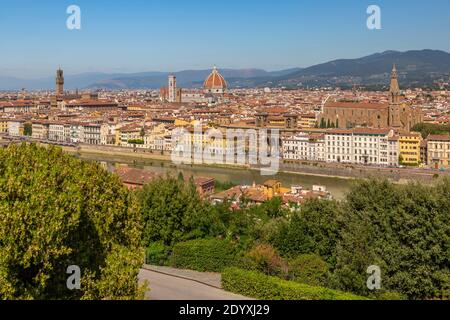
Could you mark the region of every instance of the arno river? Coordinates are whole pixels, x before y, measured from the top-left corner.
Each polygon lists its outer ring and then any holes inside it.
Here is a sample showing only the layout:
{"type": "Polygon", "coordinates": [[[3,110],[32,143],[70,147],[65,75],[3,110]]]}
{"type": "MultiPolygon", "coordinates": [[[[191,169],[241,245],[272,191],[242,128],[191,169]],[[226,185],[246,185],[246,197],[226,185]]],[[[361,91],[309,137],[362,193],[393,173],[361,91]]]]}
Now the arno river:
{"type": "Polygon", "coordinates": [[[180,172],[185,176],[189,176],[193,175],[198,176],[212,177],[221,182],[232,182],[236,184],[243,184],[250,185],[254,182],[258,184],[270,179],[275,179],[281,181],[284,187],[289,187],[292,185],[300,185],[308,189],[315,185],[324,185],[336,199],[341,199],[349,189],[351,184],[351,180],[328,177],[307,175],[286,173],[279,173],[273,176],[262,176],[258,170],[250,170],[229,168],[185,165],[175,166],[170,162],[155,160],[134,160],[127,158],[105,156],[101,155],[83,155],[79,156],[82,160],[96,161],[106,166],[108,170],[112,171],[114,166],[122,164],[159,173],[168,173],[177,174],[180,172]]]}

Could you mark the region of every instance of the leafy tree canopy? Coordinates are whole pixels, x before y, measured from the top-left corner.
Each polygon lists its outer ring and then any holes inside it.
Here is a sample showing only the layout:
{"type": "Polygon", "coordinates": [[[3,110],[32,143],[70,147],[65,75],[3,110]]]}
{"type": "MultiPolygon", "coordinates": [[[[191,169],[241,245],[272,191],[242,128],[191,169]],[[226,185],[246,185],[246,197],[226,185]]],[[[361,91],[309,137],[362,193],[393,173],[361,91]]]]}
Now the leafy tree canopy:
{"type": "Polygon", "coordinates": [[[167,177],[163,178],[159,178],[151,182],[138,192],[138,196],[141,206],[144,226],[143,241],[145,246],[156,241],[161,241],[166,245],[170,246],[178,242],[203,237],[209,235],[214,224],[212,214],[207,205],[201,198],[197,191],[195,186],[191,180],[187,184],[184,180],[172,177],[167,177]]]}
{"type": "Polygon", "coordinates": [[[0,299],[133,299],[142,296],[137,284],[137,276],[143,255],[140,249],[141,229],[140,216],[136,201],[122,185],[118,178],[110,174],[96,164],[84,162],[63,153],[61,149],[53,147],[46,148],[33,145],[24,144],[11,146],[0,150],[0,299]],[[81,290],[70,291],[67,287],[67,266],[76,265],[81,268],[81,290]]]}
{"type": "Polygon", "coordinates": [[[348,194],[342,213],[339,218],[340,239],[336,252],[337,262],[335,276],[340,288],[363,294],[370,294],[366,286],[366,268],[374,264],[381,268],[383,289],[401,293],[412,299],[437,298],[449,298],[450,292],[450,180],[446,179],[432,186],[413,183],[401,187],[384,180],[371,180],[358,182],[348,194]]]}

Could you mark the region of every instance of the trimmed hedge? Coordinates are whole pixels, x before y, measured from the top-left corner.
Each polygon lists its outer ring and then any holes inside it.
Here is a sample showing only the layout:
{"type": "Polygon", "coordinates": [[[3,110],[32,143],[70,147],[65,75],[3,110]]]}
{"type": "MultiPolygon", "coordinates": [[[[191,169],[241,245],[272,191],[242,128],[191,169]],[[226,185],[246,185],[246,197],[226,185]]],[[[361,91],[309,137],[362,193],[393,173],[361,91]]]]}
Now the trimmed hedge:
{"type": "Polygon", "coordinates": [[[236,255],[237,250],[235,245],[228,241],[216,239],[198,239],[176,244],[173,248],[172,255],[170,259],[170,265],[176,268],[189,269],[199,271],[221,272],[225,267],[237,266],[239,259],[236,255]]]}
{"type": "Polygon", "coordinates": [[[236,268],[226,268],[222,274],[222,285],[225,290],[238,294],[263,300],[368,300],[366,298],[349,293],[339,291],[321,287],[316,287],[291,281],[287,281],[276,277],[267,276],[259,272],[253,271],[248,271],[236,268]]]}

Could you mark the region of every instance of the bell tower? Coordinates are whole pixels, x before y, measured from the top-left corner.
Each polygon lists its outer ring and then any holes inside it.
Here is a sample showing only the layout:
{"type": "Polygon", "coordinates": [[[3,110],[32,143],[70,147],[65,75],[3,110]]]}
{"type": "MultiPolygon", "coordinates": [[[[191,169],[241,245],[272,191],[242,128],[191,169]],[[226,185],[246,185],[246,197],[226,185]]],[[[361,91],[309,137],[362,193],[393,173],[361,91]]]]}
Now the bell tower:
{"type": "Polygon", "coordinates": [[[393,66],[393,68],[391,74],[390,94],[390,103],[393,104],[398,104],[400,101],[400,91],[398,81],[398,75],[395,63],[393,66]]]}
{"type": "Polygon", "coordinates": [[[401,127],[402,125],[400,118],[400,111],[401,107],[400,98],[400,90],[398,82],[398,75],[395,63],[391,73],[391,79],[389,95],[389,127],[401,127]]]}
{"type": "Polygon", "coordinates": [[[62,96],[64,93],[64,79],[63,70],[60,68],[59,68],[56,73],[56,95],[58,96],[62,96]]]}

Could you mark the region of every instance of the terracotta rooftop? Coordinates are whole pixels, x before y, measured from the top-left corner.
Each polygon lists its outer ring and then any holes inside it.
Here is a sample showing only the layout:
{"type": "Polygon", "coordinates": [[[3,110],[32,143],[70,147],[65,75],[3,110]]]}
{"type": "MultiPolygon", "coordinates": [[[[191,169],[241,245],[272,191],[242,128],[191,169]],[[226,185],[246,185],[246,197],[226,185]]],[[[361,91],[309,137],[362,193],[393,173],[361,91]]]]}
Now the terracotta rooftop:
{"type": "Polygon", "coordinates": [[[150,171],[135,168],[125,167],[118,167],[114,172],[119,176],[123,183],[127,184],[140,185],[144,185],[148,183],[159,176],[158,174],[150,171]]]}
{"type": "Polygon", "coordinates": [[[374,103],[354,102],[330,102],[325,105],[325,108],[340,108],[361,109],[384,109],[388,108],[388,104],[380,103],[374,103]]]}
{"type": "Polygon", "coordinates": [[[427,139],[429,141],[438,141],[449,142],[450,140],[450,135],[432,135],[430,134],[427,139]]]}
{"type": "Polygon", "coordinates": [[[224,78],[219,72],[215,66],[213,70],[211,73],[207,78],[204,83],[204,88],[207,89],[225,89],[228,87],[227,83],[224,78]]]}

